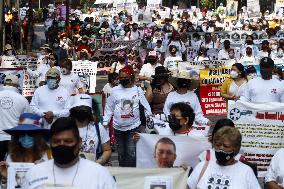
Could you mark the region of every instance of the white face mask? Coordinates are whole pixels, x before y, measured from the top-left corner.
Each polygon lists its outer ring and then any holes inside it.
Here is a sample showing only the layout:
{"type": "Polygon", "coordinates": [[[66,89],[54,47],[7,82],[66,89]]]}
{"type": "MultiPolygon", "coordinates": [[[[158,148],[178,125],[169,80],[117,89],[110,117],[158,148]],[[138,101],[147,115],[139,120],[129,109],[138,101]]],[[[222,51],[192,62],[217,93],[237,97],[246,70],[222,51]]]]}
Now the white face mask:
{"type": "Polygon", "coordinates": [[[252,73],[247,75],[247,79],[250,80],[256,78],[257,78],[257,74],[256,73],[252,73]]]}
{"type": "Polygon", "coordinates": [[[283,56],[283,51],[278,51],[277,56],[277,57],[282,58],[283,56]]]}
{"type": "Polygon", "coordinates": [[[8,50],[7,53],[8,57],[9,56],[13,55],[12,50],[8,50]]]}
{"type": "Polygon", "coordinates": [[[235,79],[236,78],[240,75],[235,71],[233,69],[230,74],[231,76],[231,78],[235,79]]]}
{"type": "Polygon", "coordinates": [[[276,50],[277,49],[277,45],[273,45],[271,46],[272,50],[276,50]]]}

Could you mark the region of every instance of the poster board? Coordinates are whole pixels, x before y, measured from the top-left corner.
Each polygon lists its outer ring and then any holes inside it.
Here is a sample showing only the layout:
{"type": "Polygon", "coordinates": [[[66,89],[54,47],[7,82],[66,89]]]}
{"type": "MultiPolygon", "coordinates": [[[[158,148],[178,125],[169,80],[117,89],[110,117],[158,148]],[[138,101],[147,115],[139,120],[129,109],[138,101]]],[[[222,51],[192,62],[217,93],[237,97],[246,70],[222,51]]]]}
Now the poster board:
{"type": "Polygon", "coordinates": [[[7,184],[7,189],[10,189],[23,188],[23,186],[25,181],[25,177],[26,173],[35,165],[32,163],[9,163],[8,170],[8,174],[7,179],[8,177],[7,184]]]}

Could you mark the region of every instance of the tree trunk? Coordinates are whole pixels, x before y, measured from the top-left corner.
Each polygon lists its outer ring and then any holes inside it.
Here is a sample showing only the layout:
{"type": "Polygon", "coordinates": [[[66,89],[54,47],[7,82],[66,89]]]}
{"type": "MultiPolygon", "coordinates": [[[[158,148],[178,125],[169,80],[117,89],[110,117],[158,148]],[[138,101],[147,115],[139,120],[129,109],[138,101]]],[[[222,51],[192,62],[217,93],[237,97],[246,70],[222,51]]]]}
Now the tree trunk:
{"type": "Polygon", "coordinates": [[[29,3],[29,9],[28,22],[28,26],[27,30],[28,28],[27,45],[27,53],[30,52],[32,52],[33,35],[34,33],[33,17],[33,0],[30,0],[29,3]]]}

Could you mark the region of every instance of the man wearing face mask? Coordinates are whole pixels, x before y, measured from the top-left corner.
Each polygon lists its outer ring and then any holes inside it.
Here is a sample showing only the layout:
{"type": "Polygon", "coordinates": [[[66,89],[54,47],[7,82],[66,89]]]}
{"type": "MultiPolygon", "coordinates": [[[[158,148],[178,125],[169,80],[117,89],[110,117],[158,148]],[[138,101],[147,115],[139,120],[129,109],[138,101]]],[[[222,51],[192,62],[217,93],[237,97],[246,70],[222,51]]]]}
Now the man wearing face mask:
{"type": "Polygon", "coordinates": [[[112,189],[117,189],[116,184],[113,178],[107,170],[107,169],[96,163],[79,157],[79,153],[81,144],[82,143],[76,123],[72,118],[63,117],[54,122],[50,130],[51,141],[50,143],[53,159],[36,165],[27,173],[26,177],[25,188],[31,189],[62,186],[68,188],[73,188],[112,189]]]}
{"type": "Polygon", "coordinates": [[[166,116],[170,115],[170,110],[172,105],[179,102],[183,102],[190,105],[194,111],[195,115],[195,122],[196,122],[202,125],[209,124],[207,125],[211,124],[209,120],[204,117],[197,95],[189,88],[193,88],[195,84],[196,85],[197,81],[196,81],[191,77],[189,72],[185,71],[181,71],[176,78],[173,78],[173,82],[175,82],[174,86],[177,87],[175,91],[169,93],[166,100],[163,111],[166,116]]]}
{"type": "Polygon", "coordinates": [[[166,45],[167,49],[166,54],[168,57],[171,53],[171,51],[169,47],[171,46],[175,46],[176,48],[176,55],[182,57],[185,53],[186,49],[185,45],[180,39],[180,35],[177,31],[173,31],[172,35],[172,39],[169,40],[169,42],[167,42],[167,47],[166,45]]]}
{"type": "Polygon", "coordinates": [[[17,88],[19,84],[19,80],[17,76],[15,75],[7,75],[5,78],[4,83],[3,90],[0,91],[0,100],[1,104],[0,109],[1,116],[0,123],[0,161],[3,161],[8,149],[8,141],[12,138],[7,134],[2,130],[9,129],[10,129],[16,126],[19,118],[22,113],[26,112],[30,112],[30,108],[27,99],[20,94],[18,89],[17,88]]]}
{"type": "Polygon", "coordinates": [[[241,54],[244,56],[246,53],[246,49],[249,45],[251,47],[252,51],[252,55],[256,57],[258,57],[259,51],[257,46],[255,45],[253,40],[254,40],[253,36],[251,35],[247,35],[246,39],[245,44],[242,45],[241,50],[241,54]]]}
{"type": "Polygon", "coordinates": [[[65,87],[71,96],[72,95],[79,93],[84,93],[84,88],[83,90],[84,85],[81,81],[78,75],[71,72],[72,70],[72,61],[68,59],[66,59],[61,65],[61,77],[59,85],[65,87]]]}
{"type": "Polygon", "coordinates": [[[246,47],[246,51],[245,55],[241,57],[240,62],[241,64],[245,66],[250,65],[255,65],[257,60],[256,59],[254,55],[253,54],[253,46],[249,45],[247,46],[246,47]]]}
{"type": "Polygon", "coordinates": [[[154,75],[155,71],[155,68],[159,66],[163,66],[159,63],[158,62],[158,54],[154,51],[150,51],[148,54],[148,55],[145,60],[145,64],[142,67],[139,74],[139,80],[141,81],[145,81],[145,87],[147,87],[152,79],[152,77],[150,76],[154,75]]]}
{"type": "Polygon", "coordinates": [[[225,49],[221,49],[218,54],[218,59],[221,60],[228,60],[229,58],[230,43],[230,42],[229,40],[225,40],[223,44],[224,48],[225,49]]]}
{"type": "Polygon", "coordinates": [[[274,66],[274,62],[271,58],[265,57],[260,60],[260,71],[261,77],[258,77],[253,79],[248,82],[244,91],[243,95],[240,99],[244,101],[252,102],[256,103],[277,102],[284,102],[284,87],[280,80],[272,77],[274,66]]]}
{"type": "Polygon", "coordinates": [[[46,122],[45,125],[46,127],[59,117],[68,116],[69,114],[69,99],[70,95],[67,90],[63,87],[59,86],[60,78],[60,72],[57,68],[52,68],[47,71],[46,76],[46,85],[44,85],[36,89],[34,93],[33,97],[31,101],[30,106],[33,112],[43,117],[46,122]]]}
{"type": "Polygon", "coordinates": [[[117,143],[118,152],[119,166],[124,167],[135,167],[136,163],[136,155],[135,153],[136,149],[134,140],[132,138],[134,133],[142,131],[140,115],[144,113],[139,110],[139,104],[144,107],[145,115],[151,115],[151,109],[149,104],[146,99],[142,90],[140,87],[135,86],[135,75],[134,71],[132,67],[128,65],[123,68],[119,71],[119,76],[120,84],[112,89],[112,93],[107,99],[103,124],[106,128],[109,123],[113,115],[113,124],[115,136],[117,143]]]}

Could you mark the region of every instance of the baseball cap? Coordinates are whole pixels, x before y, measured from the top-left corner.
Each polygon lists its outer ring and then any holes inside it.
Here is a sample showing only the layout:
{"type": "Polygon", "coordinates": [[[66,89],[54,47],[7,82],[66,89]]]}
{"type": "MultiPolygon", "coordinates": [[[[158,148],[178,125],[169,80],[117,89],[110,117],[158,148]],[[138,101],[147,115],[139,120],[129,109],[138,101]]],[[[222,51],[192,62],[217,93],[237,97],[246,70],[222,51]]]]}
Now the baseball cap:
{"type": "Polygon", "coordinates": [[[90,95],[84,94],[78,94],[72,97],[73,101],[72,107],[84,106],[88,106],[88,107],[92,108],[92,97],[90,95]]]}
{"type": "Polygon", "coordinates": [[[19,81],[18,77],[16,75],[10,74],[6,76],[4,82],[4,84],[13,84],[18,85],[19,81]]]}
{"type": "Polygon", "coordinates": [[[60,76],[60,73],[58,69],[55,68],[51,68],[47,71],[46,76],[47,77],[55,77],[60,76]]]}

